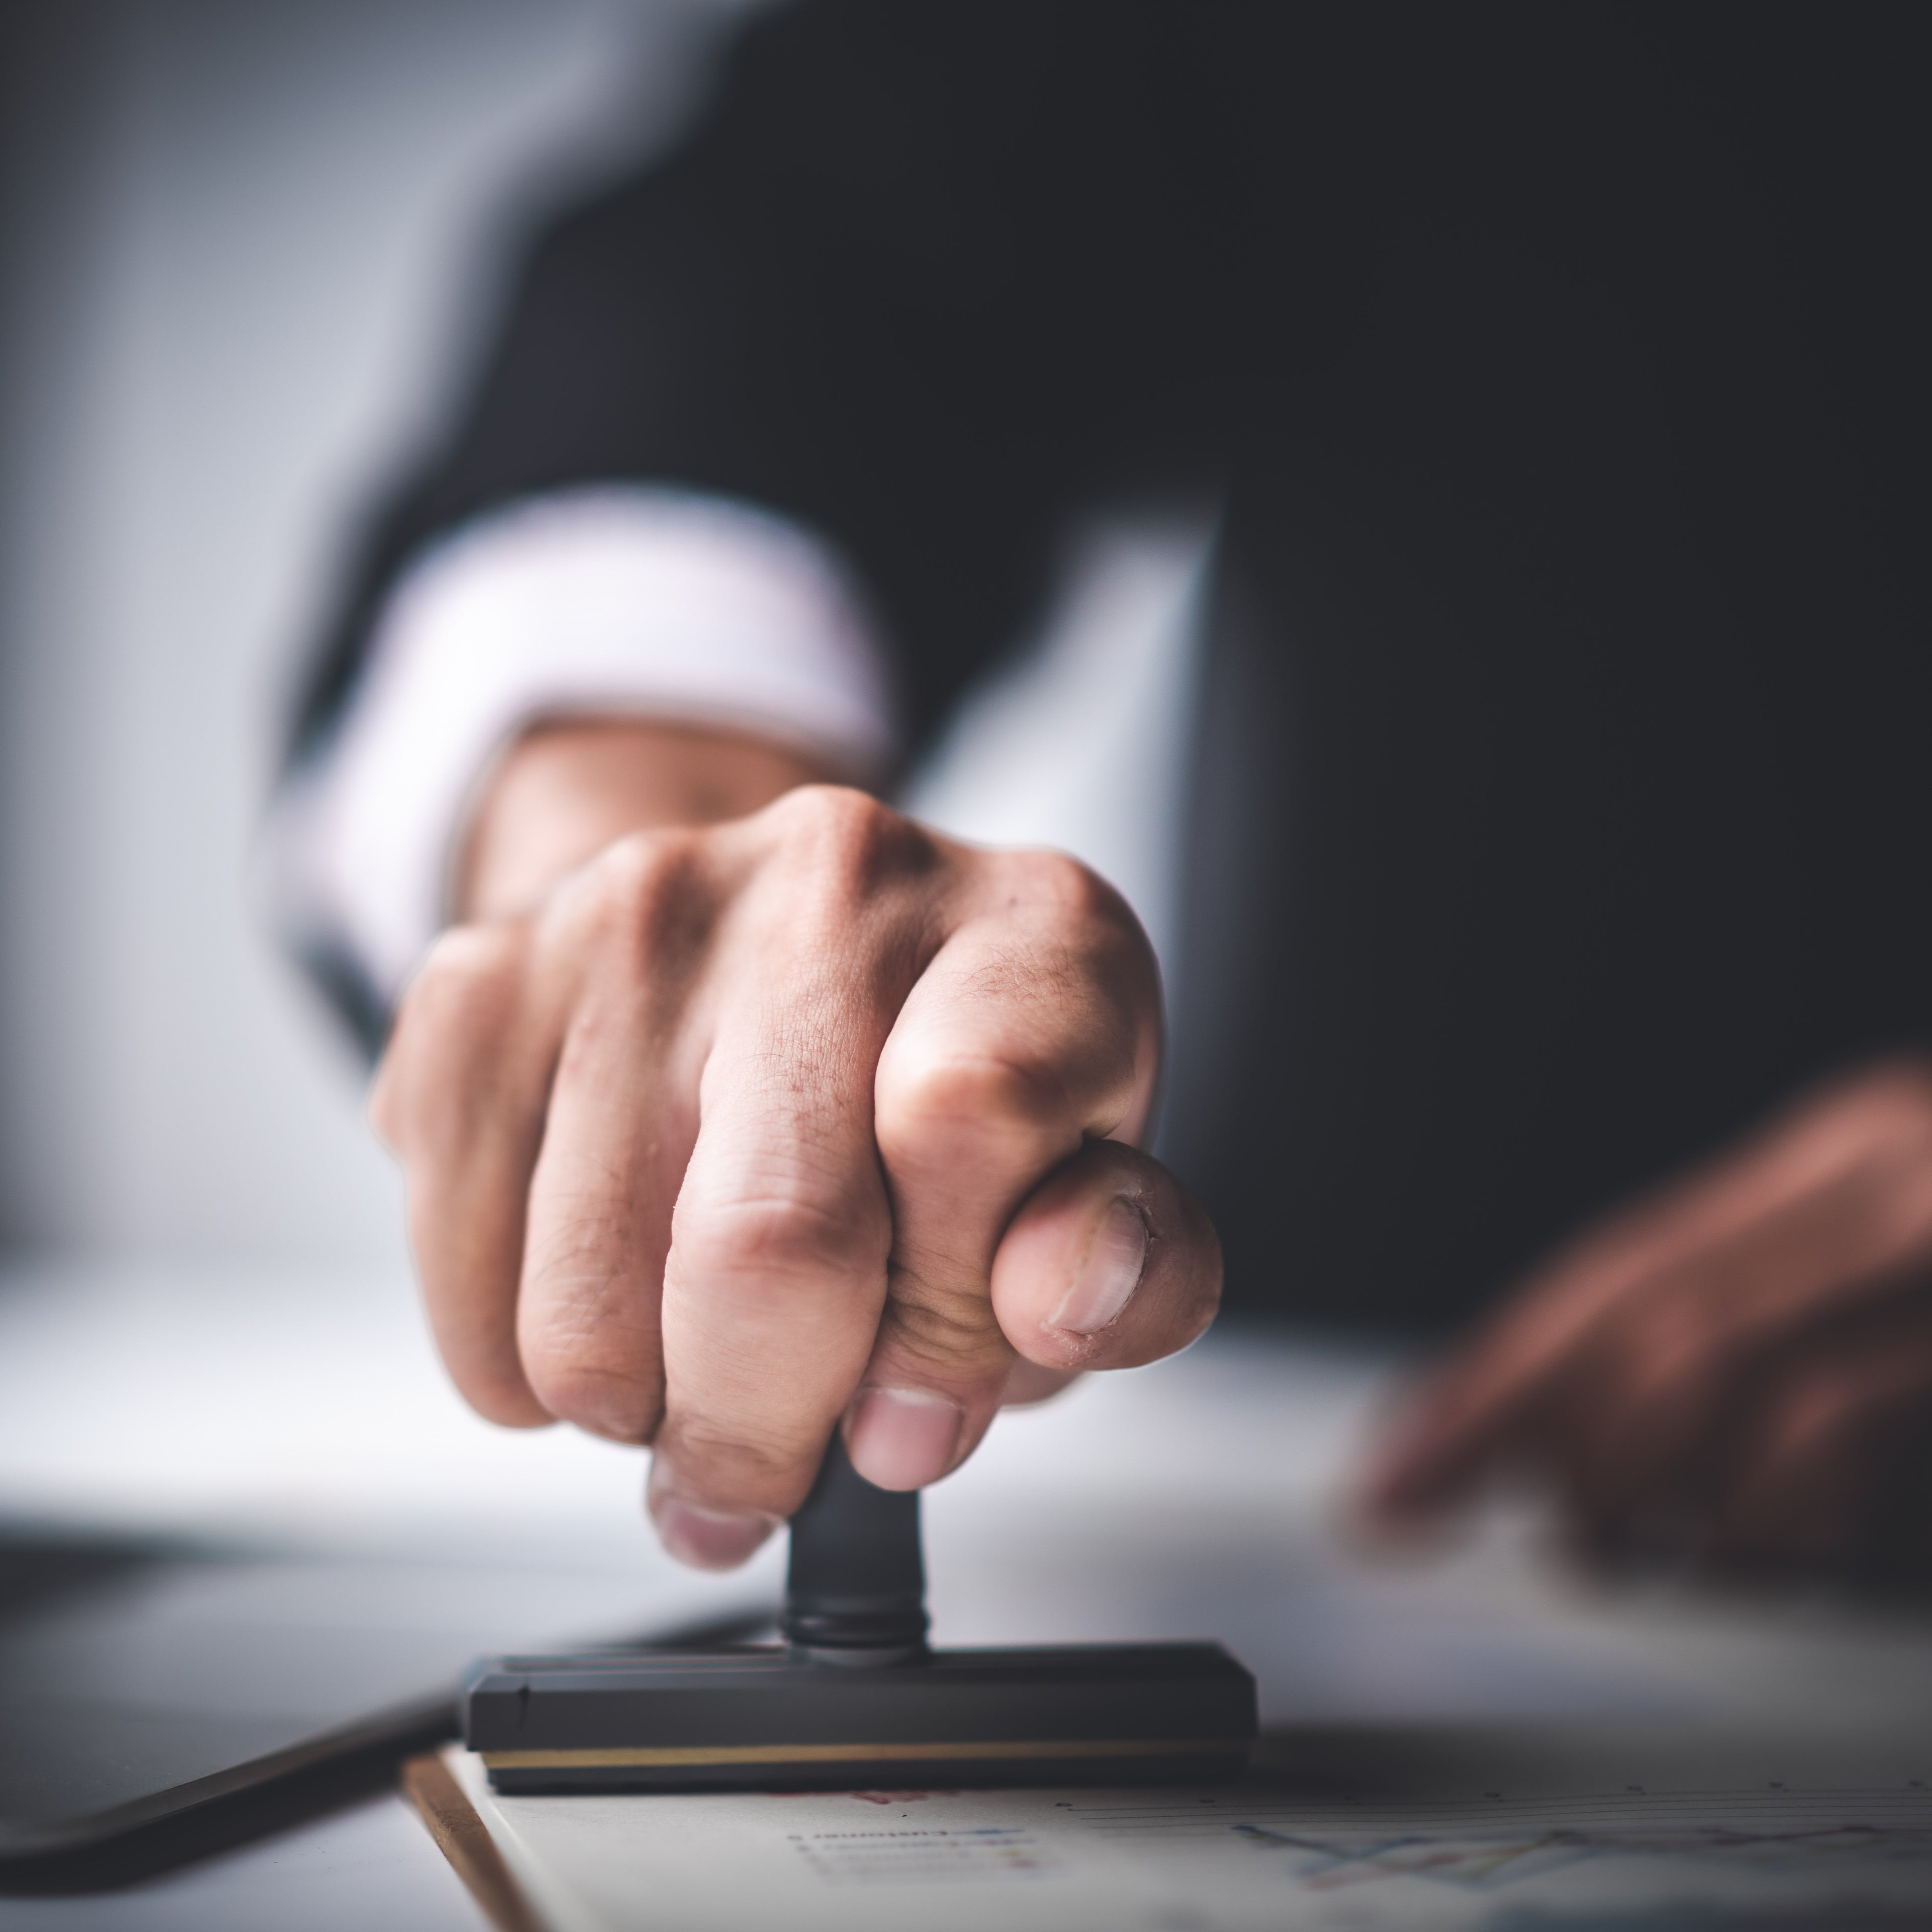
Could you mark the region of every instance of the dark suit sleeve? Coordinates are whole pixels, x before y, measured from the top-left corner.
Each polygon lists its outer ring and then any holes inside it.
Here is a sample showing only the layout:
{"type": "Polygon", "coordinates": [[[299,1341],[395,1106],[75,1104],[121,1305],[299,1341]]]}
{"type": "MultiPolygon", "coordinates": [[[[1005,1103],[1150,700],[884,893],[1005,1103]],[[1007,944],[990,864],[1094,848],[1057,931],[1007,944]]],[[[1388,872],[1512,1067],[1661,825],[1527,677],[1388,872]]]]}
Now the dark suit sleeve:
{"type": "MultiPolygon", "coordinates": [[[[1082,416],[1106,347],[1071,310],[1096,304],[1065,235],[1136,186],[1118,179],[1054,186],[1093,119],[1079,74],[1090,25],[1078,8],[869,3],[790,8],[760,21],[734,50],[709,110],[676,147],[644,172],[556,219],[530,247],[486,362],[442,454],[376,520],[349,592],[301,694],[294,753],[316,743],[355,682],[372,615],[403,561],[434,534],[506,499],[578,482],[662,480],[747,499],[793,518],[836,547],[871,594],[896,656],[901,700],[916,740],[977,665],[1008,642],[1040,596],[1058,515],[1091,462],[1082,416]]],[[[1126,333],[1132,308],[1114,314],[1106,339],[1126,333]]],[[[1108,238],[1145,254],[1146,232],[1108,238]]]]}

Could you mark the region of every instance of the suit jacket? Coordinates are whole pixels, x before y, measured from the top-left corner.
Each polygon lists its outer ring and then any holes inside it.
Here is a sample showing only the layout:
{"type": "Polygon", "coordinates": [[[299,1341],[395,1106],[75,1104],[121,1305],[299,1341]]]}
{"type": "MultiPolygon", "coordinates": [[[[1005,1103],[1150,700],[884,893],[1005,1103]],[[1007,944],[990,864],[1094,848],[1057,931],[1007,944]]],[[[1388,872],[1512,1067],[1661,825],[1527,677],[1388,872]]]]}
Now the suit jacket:
{"type": "Polygon", "coordinates": [[[1720,1142],[1807,1081],[1860,1055],[1921,1040],[1932,995],[1926,555],[1928,294],[1922,11],[1768,4],[1288,4],[1280,0],[807,0],[753,24],[695,125],[646,170],[552,220],[534,240],[475,388],[440,455],[381,512],[304,695],[292,757],[314,748],[354,686],[372,615],[401,562],[434,533],[513,496],[598,478],[670,478],[765,504],[819,533],[855,567],[882,614],[915,742],[1034,613],[1069,516],[1107,498],[1216,489],[1226,507],[1210,614],[1167,1151],[1222,1222],[1232,1305],[1355,1322],[1440,1324],[1478,1307],[1570,1226],[1720,1142]]]}

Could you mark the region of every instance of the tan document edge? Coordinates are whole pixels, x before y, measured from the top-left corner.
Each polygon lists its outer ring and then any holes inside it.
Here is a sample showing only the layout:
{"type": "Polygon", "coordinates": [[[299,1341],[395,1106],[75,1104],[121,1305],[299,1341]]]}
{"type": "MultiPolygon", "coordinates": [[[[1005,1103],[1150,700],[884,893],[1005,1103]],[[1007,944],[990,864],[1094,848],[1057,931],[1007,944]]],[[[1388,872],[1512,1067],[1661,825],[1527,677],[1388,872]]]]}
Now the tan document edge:
{"type": "Polygon", "coordinates": [[[429,1754],[410,1760],[402,1768],[401,1786],[448,1862],[497,1932],[544,1932],[542,1926],[489,1832],[440,1754],[429,1754]]]}

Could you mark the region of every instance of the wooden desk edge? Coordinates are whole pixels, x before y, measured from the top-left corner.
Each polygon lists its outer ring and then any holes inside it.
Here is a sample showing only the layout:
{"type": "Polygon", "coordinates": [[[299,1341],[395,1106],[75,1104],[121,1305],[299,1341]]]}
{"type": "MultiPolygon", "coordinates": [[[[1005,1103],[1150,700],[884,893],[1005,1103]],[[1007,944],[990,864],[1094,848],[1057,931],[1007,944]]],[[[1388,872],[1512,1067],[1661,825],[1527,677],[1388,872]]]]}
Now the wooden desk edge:
{"type": "Polygon", "coordinates": [[[497,1932],[543,1932],[543,1928],[484,1825],[440,1754],[428,1754],[407,1760],[401,1771],[401,1786],[449,1863],[497,1932]]]}

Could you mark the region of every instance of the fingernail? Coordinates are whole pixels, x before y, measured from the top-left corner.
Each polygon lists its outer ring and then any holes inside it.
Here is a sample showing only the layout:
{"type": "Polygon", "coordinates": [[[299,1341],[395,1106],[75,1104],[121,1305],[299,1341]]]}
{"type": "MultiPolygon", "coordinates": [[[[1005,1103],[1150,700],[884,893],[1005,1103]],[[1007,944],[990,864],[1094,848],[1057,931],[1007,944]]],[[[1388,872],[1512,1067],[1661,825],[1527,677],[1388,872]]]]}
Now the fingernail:
{"type": "Polygon", "coordinates": [[[944,1474],[952,1464],[964,1418],[959,1406],[941,1395],[915,1389],[876,1387],[861,1389],[851,1405],[848,1452],[853,1466],[861,1476],[879,1487],[900,1491],[922,1487],[944,1474]]]}
{"type": "Polygon", "coordinates": [[[755,1514],[716,1511],[671,1498],[654,1498],[650,1509],[660,1539],[668,1552],[681,1562],[702,1570],[732,1569],[745,1562],[776,1527],[776,1520],[755,1514]]]}
{"type": "Polygon", "coordinates": [[[1148,1240],[1146,1224],[1136,1208],[1124,1198],[1115,1198],[1100,1218],[1072,1286],[1049,1318],[1048,1327],[1073,1334],[1090,1335],[1108,1328],[1120,1316],[1138,1286],[1144,1268],[1148,1240]]]}

